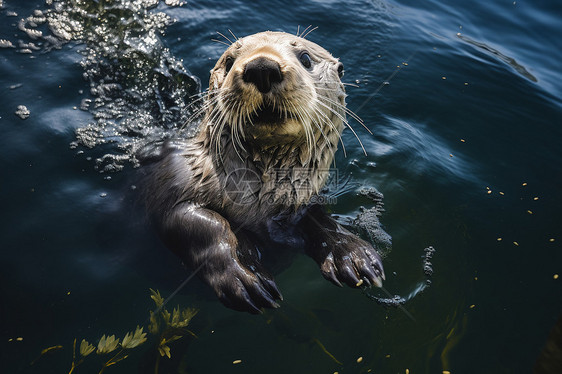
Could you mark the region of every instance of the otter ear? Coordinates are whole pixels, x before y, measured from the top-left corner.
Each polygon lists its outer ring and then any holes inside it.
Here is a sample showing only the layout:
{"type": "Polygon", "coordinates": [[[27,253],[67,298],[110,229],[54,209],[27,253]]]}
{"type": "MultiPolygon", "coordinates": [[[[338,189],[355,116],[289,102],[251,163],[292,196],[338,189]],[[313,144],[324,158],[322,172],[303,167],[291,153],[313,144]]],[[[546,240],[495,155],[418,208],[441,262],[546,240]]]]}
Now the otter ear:
{"type": "Polygon", "coordinates": [[[341,79],[344,75],[344,67],[343,63],[339,62],[336,65],[339,78],[341,79]]]}

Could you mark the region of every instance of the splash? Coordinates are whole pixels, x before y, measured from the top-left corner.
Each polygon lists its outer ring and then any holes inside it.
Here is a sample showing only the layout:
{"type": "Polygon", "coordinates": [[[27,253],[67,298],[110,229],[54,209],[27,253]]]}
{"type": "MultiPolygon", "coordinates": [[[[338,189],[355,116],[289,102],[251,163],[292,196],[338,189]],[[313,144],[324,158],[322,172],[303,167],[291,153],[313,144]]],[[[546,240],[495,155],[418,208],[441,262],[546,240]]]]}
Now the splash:
{"type": "MultiPolygon", "coordinates": [[[[190,107],[191,98],[200,92],[200,81],[185,69],[180,60],[174,57],[161,41],[167,27],[174,22],[168,15],[155,9],[160,4],[160,0],[72,0],[47,0],[47,10],[34,10],[33,15],[20,20],[17,27],[32,40],[25,42],[20,40],[18,45],[20,53],[48,52],[54,49],[60,49],[67,43],[77,44],[82,57],[80,64],[83,69],[83,76],[90,86],[89,97],[81,101],[80,109],[91,112],[93,118],[92,122],[76,130],[76,140],[70,144],[72,148],[93,148],[110,143],[114,145],[106,154],[96,159],[96,167],[100,172],[119,171],[128,163],[138,166],[135,153],[148,143],[174,136],[191,136],[195,131],[194,126],[185,126],[187,120],[197,108],[190,107]]],[[[165,6],[182,6],[180,1],[165,1],[165,6]]]]}
{"type": "Polygon", "coordinates": [[[374,245],[377,250],[382,257],[386,257],[390,253],[392,244],[392,238],[383,228],[379,218],[384,211],[383,194],[371,186],[370,188],[363,188],[359,191],[359,195],[369,198],[375,205],[369,208],[361,207],[360,212],[353,222],[353,225],[363,230],[368,236],[370,240],[374,245]]]}
{"type": "MultiPolygon", "coordinates": [[[[433,267],[431,260],[435,252],[434,246],[429,246],[424,249],[424,254],[422,257],[422,267],[425,278],[425,281],[418,283],[410,293],[405,297],[398,295],[391,295],[387,290],[383,288],[388,297],[386,298],[376,296],[369,293],[364,289],[365,295],[379,304],[388,307],[396,307],[401,308],[403,304],[412,299],[426,289],[431,285],[431,277],[433,274],[433,267]]],[[[413,318],[405,309],[404,311],[413,319],[413,318]]]]}

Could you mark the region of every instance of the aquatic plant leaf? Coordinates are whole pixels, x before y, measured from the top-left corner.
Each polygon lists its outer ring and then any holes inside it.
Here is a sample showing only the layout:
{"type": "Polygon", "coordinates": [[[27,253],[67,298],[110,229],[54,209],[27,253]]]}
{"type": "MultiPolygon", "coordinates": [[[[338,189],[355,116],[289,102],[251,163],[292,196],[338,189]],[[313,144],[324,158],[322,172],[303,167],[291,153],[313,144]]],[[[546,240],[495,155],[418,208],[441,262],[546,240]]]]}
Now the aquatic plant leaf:
{"type": "Polygon", "coordinates": [[[121,361],[126,359],[129,356],[127,355],[124,356],[114,360],[113,359],[111,360],[105,364],[105,367],[108,367],[117,363],[121,361]]]}
{"type": "Polygon", "coordinates": [[[122,347],[127,349],[134,348],[145,342],[147,340],[146,336],[147,334],[143,332],[143,327],[140,327],[138,325],[134,333],[127,333],[123,339],[122,342],[122,347]]]}
{"type": "Polygon", "coordinates": [[[92,353],[96,348],[85,340],[86,339],[83,339],[80,345],[80,354],[85,357],[92,353]]]}
{"type": "Polygon", "coordinates": [[[117,347],[119,343],[119,339],[115,339],[115,335],[109,336],[106,338],[105,333],[100,340],[98,344],[97,354],[102,354],[109,353],[115,350],[117,347]]]}
{"type": "Polygon", "coordinates": [[[156,314],[154,314],[151,310],[150,315],[150,323],[148,327],[149,332],[156,335],[157,334],[158,334],[160,329],[160,325],[156,316],[156,314]]]}
{"type": "Polygon", "coordinates": [[[178,335],[173,335],[172,337],[165,339],[167,338],[163,338],[160,344],[162,345],[165,344],[170,343],[177,340],[181,339],[184,336],[178,335]]]}
{"type": "Polygon", "coordinates": [[[43,355],[49,352],[56,351],[61,349],[64,347],[61,345],[55,345],[57,346],[53,346],[43,349],[40,354],[41,355],[43,355]]]}
{"type": "Polygon", "coordinates": [[[180,327],[184,327],[188,325],[191,320],[198,312],[198,310],[194,308],[187,308],[182,311],[182,317],[184,325],[180,327]]]}
{"type": "Polygon", "coordinates": [[[44,355],[52,352],[57,351],[63,348],[63,346],[61,345],[55,345],[57,346],[53,346],[43,349],[38,357],[31,362],[30,365],[34,365],[36,361],[40,359],[44,355]]]}
{"type": "Polygon", "coordinates": [[[160,294],[160,293],[157,289],[156,291],[150,288],[151,294],[151,300],[152,298],[158,308],[162,307],[164,302],[164,300],[160,294]]]}
{"type": "Polygon", "coordinates": [[[171,358],[170,348],[169,347],[165,345],[162,345],[158,347],[159,352],[161,356],[166,356],[169,358],[171,358]]]}
{"type": "Polygon", "coordinates": [[[161,312],[161,314],[165,324],[168,325],[169,325],[170,317],[171,316],[169,311],[166,310],[168,309],[163,309],[161,312]]]}
{"type": "Polygon", "coordinates": [[[172,327],[176,327],[180,321],[181,314],[180,312],[179,305],[178,307],[173,309],[172,316],[172,318],[170,324],[172,327]]]}

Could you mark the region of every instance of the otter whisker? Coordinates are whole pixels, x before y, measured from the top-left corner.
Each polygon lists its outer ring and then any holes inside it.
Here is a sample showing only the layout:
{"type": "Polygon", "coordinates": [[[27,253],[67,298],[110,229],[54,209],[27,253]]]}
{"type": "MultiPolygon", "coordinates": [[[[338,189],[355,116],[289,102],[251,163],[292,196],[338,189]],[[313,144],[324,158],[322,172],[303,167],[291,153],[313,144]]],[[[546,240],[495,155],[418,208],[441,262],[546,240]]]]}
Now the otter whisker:
{"type": "Polygon", "coordinates": [[[228,41],[229,43],[230,41],[230,45],[229,46],[233,44],[233,42],[226,36],[220,32],[218,31],[216,31],[217,33],[218,34],[228,41]]]}
{"type": "Polygon", "coordinates": [[[242,151],[246,152],[245,148],[240,138],[240,132],[243,127],[244,123],[244,117],[241,109],[242,103],[240,102],[239,101],[237,111],[238,115],[235,122],[236,123],[231,126],[233,130],[234,129],[233,133],[235,141],[234,146],[234,148],[240,159],[243,160],[242,154],[238,152],[238,148],[236,147],[237,143],[241,150],[242,151]]]}
{"type": "Polygon", "coordinates": [[[228,32],[232,35],[237,42],[239,39],[229,28],[228,31],[228,32]]]}
{"type": "MultiPolygon", "coordinates": [[[[214,147],[216,155],[220,160],[221,164],[225,165],[222,156],[222,135],[227,122],[226,119],[226,114],[228,111],[223,108],[223,110],[216,110],[212,113],[210,117],[211,123],[215,123],[219,125],[212,128],[213,133],[211,137],[214,142],[214,147]]],[[[228,98],[234,94],[228,90],[224,96],[222,101],[217,99],[217,103],[215,106],[215,108],[221,104],[221,102],[227,101],[226,109],[229,109],[228,98]]],[[[218,94],[216,98],[220,98],[218,94]]]]}
{"type": "Polygon", "coordinates": [[[301,123],[305,132],[305,142],[307,145],[307,151],[316,157],[317,153],[316,148],[316,144],[314,140],[314,135],[312,130],[309,125],[310,119],[305,111],[301,108],[297,108],[294,103],[290,103],[291,106],[300,123],[301,123]],[[308,116],[309,121],[306,120],[308,116]]]}
{"type": "Polygon", "coordinates": [[[358,141],[365,155],[367,156],[367,153],[364,147],[362,142],[359,137],[355,131],[349,123],[342,115],[332,108],[325,104],[320,101],[317,101],[318,103],[333,113],[341,119],[342,121],[346,126],[346,127],[350,129],[358,141]]]}
{"type": "Polygon", "coordinates": [[[219,98],[215,96],[211,100],[207,97],[208,95],[204,96],[203,96],[189,104],[188,109],[203,100],[207,99],[199,108],[190,115],[186,121],[186,123],[180,128],[182,129],[190,122],[194,120],[200,116],[208,110],[210,106],[215,104],[214,103],[219,98]]]}
{"type": "Polygon", "coordinates": [[[307,117],[312,125],[313,124],[320,133],[319,136],[321,137],[318,139],[314,138],[315,146],[316,148],[316,142],[320,140],[320,139],[324,139],[324,143],[329,147],[331,151],[334,151],[332,142],[329,139],[323,128],[323,124],[327,125],[327,126],[333,130],[334,126],[330,119],[315,106],[311,106],[311,112],[306,112],[307,117]],[[321,118],[320,115],[324,115],[324,119],[321,118]]]}
{"type": "Polygon", "coordinates": [[[215,42],[220,43],[229,47],[230,47],[231,44],[229,44],[221,40],[215,39],[211,39],[211,41],[215,42]]]}
{"type": "Polygon", "coordinates": [[[307,29],[308,31],[305,33],[303,30],[303,35],[299,36],[304,39],[309,35],[309,34],[319,28],[317,27],[319,26],[314,27],[309,30],[308,29],[309,28],[312,26],[310,25],[307,29]]]}
{"type": "MultiPolygon", "coordinates": [[[[308,29],[312,27],[312,25],[310,25],[304,29],[301,34],[298,33],[298,29],[297,32],[297,37],[301,37],[301,35],[305,33],[308,29]]],[[[300,29],[300,24],[299,27],[300,29]]]]}
{"type": "Polygon", "coordinates": [[[357,88],[361,87],[359,85],[354,83],[350,83],[338,81],[331,81],[327,80],[322,82],[333,84],[341,84],[345,86],[348,86],[352,87],[357,88]]]}
{"type": "Polygon", "coordinates": [[[351,110],[346,107],[340,103],[325,97],[318,97],[323,100],[324,100],[342,110],[347,114],[357,121],[360,124],[372,135],[373,135],[372,131],[368,128],[362,119],[351,110]]]}
{"type": "Polygon", "coordinates": [[[342,147],[342,151],[344,155],[344,157],[347,157],[347,153],[346,150],[345,145],[341,136],[341,132],[336,127],[331,119],[324,113],[318,108],[314,109],[316,116],[320,115],[324,117],[324,121],[323,122],[329,126],[338,136],[339,142],[341,143],[342,147]]]}
{"type": "MultiPolygon", "coordinates": [[[[328,137],[322,128],[322,126],[317,121],[311,117],[310,121],[316,128],[320,133],[320,137],[318,140],[314,139],[313,140],[314,157],[317,158],[318,150],[317,152],[318,146],[318,141],[320,141],[320,139],[323,139],[324,143],[328,148],[330,152],[335,153],[335,150],[333,145],[330,141],[328,137]]],[[[310,131],[312,132],[312,128],[310,131]]]]}

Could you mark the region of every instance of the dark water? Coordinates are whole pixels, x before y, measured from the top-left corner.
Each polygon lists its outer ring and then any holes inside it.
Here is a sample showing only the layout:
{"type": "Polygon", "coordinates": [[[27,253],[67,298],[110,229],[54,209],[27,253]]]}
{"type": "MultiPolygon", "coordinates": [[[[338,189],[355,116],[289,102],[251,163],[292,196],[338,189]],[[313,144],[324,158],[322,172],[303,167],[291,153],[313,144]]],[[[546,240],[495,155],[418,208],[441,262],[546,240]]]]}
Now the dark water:
{"type": "MultiPolygon", "coordinates": [[[[242,36],[267,29],[296,33],[298,25],[320,27],[308,37],[341,58],[346,68],[345,80],[359,87],[349,87],[348,107],[362,117],[375,136],[355,125],[369,156],[365,156],[350,131],[343,135],[348,157],[338,154],[337,164],[340,175],[351,178],[354,189],[339,198],[333,212],[352,218],[371,202],[355,193],[363,185],[383,192],[386,211],[380,220],[393,239],[393,249],[385,258],[386,290],[406,297],[424,282],[421,257],[429,244],[437,248],[431,287],[409,300],[402,309],[385,309],[356,290],[336,288],[324,280],[312,260],[300,255],[275,278],[285,297],[281,308],[257,317],[226,310],[199,281],[190,282],[169,304],[200,309],[190,326],[199,339],[185,337],[171,346],[172,360],[161,359],[161,372],[218,373],[405,373],[529,373],[562,309],[562,270],[561,225],[562,153],[561,4],[556,1],[409,2],[405,1],[189,2],[181,7],[126,5],[117,20],[124,30],[109,27],[99,35],[119,35],[128,30],[140,37],[155,29],[158,48],[136,40],[131,50],[149,49],[147,61],[126,54],[125,45],[109,51],[112,42],[89,38],[57,44],[45,23],[23,27],[44,32],[35,40],[17,26],[20,19],[70,3],[4,0],[0,15],[0,37],[14,46],[0,49],[0,136],[2,207],[0,289],[0,358],[3,373],[66,373],[70,370],[73,338],[97,343],[102,334],[123,335],[146,322],[152,304],[149,287],[168,295],[189,275],[143,220],[134,198],[134,162],[128,155],[144,137],[154,136],[190,113],[186,105],[197,88],[189,74],[199,77],[205,90],[209,71],[226,46],[211,41],[218,31],[242,36]],[[132,26],[128,20],[164,11],[176,21],[156,26],[147,20],[132,26]],[[63,348],[42,357],[32,366],[42,349],[61,344],[63,348]],[[31,112],[26,121],[13,114],[21,104],[31,112]]],[[[106,372],[154,372],[153,339],[106,372]]],[[[74,372],[98,372],[103,359],[92,357],[74,372]]],[[[97,21],[86,22],[75,13],[76,21],[90,27],[97,21]]]]}

